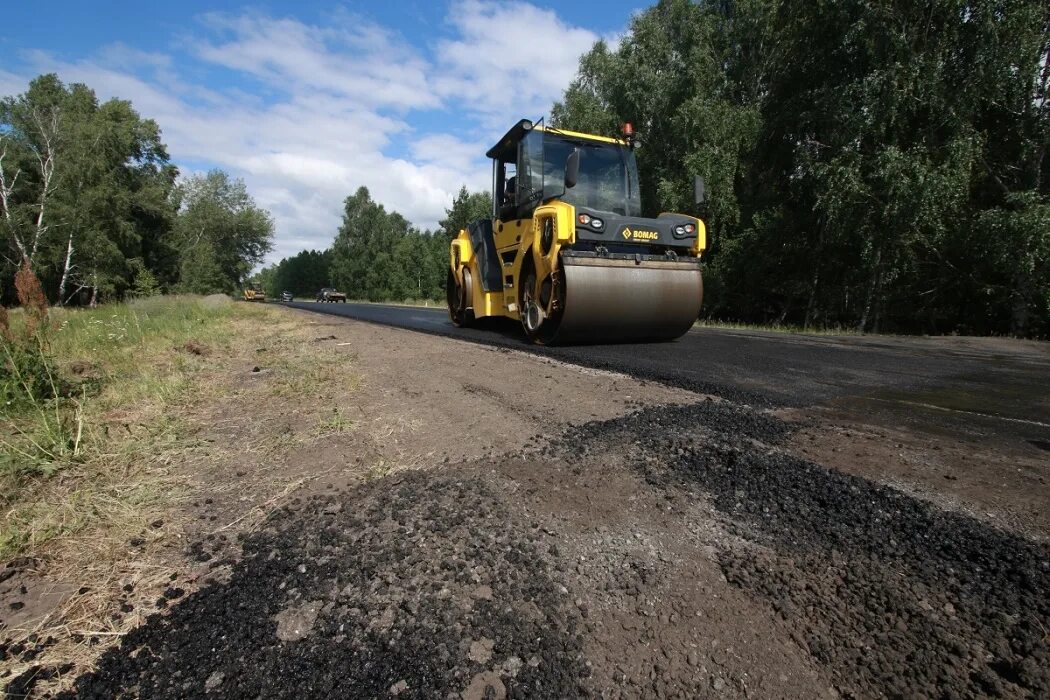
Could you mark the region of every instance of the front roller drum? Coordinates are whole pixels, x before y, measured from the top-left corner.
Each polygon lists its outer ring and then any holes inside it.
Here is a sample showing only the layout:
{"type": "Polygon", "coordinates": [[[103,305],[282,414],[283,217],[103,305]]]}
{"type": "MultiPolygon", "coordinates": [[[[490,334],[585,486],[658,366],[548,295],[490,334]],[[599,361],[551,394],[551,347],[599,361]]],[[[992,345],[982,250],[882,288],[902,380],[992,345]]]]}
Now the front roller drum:
{"type": "Polygon", "coordinates": [[[632,259],[576,258],[563,257],[561,268],[563,276],[562,302],[563,308],[560,314],[546,321],[557,326],[545,328],[542,338],[532,333],[534,339],[547,344],[572,344],[669,341],[684,335],[697,320],[701,308],[703,288],[700,267],[694,260],[670,261],[637,261],[632,259]]]}

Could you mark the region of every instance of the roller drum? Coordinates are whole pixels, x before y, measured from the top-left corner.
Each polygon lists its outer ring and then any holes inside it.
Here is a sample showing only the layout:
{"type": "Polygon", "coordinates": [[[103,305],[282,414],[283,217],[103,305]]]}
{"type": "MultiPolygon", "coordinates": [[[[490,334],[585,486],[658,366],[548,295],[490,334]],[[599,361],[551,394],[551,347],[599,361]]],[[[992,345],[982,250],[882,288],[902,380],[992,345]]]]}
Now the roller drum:
{"type": "Polygon", "coordinates": [[[700,268],[695,260],[659,261],[612,260],[601,258],[566,258],[561,259],[564,278],[564,309],[548,342],[554,344],[627,342],[672,340],[686,333],[698,318],[702,300],[702,280],[700,268]]]}

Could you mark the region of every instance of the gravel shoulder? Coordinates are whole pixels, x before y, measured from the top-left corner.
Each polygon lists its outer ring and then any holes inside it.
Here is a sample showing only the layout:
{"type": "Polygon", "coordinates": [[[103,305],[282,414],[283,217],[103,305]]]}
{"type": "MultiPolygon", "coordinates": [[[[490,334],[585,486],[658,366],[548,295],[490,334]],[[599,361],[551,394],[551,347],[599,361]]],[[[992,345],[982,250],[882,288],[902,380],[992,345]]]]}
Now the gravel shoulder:
{"type": "MultiPolygon", "coordinates": [[[[981,479],[1008,465],[1037,482],[1045,466],[1036,453],[1026,462],[988,441],[982,476],[967,473],[974,446],[950,431],[932,436],[919,425],[895,429],[839,406],[779,407],[775,400],[748,402],[748,394],[677,387],[529,353],[306,314],[321,342],[349,355],[361,379],[352,393],[337,398],[338,425],[264,468],[281,498],[246,504],[227,486],[247,463],[234,460],[205,479],[199,522],[234,523],[217,536],[212,525],[186,529],[185,567],[195,578],[102,656],[94,671],[68,679],[70,697],[180,697],[341,695],[415,697],[656,697],[807,698],[900,696],[1045,697],[1050,690],[1050,548],[1040,537],[1039,495],[1026,500],[981,479]],[[892,452],[912,456],[909,472],[886,465],[892,452]]],[[[295,422],[296,404],[276,401],[262,409],[263,417],[295,422]]]]}

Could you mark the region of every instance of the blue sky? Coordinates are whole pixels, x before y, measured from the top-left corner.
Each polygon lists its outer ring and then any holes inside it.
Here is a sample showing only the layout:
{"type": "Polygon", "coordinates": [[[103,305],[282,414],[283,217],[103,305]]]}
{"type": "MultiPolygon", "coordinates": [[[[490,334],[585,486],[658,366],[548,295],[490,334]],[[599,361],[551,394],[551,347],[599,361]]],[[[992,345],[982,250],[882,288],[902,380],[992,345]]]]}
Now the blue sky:
{"type": "Polygon", "coordinates": [[[572,78],[579,58],[599,37],[615,41],[645,1],[565,2],[475,0],[324,3],[271,1],[246,5],[202,2],[148,3],[140,2],[49,2],[45,16],[34,3],[15,3],[5,9],[0,38],[0,95],[21,93],[33,75],[56,71],[65,82],[85,82],[103,98],[129,98],[142,115],[159,121],[173,159],[186,174],[218,166],[245,180],[259,204],[270,210],[278,224],[273,261],[304,248],[326,248],[338,227],[343,197],[365,184],[375,198],[422,227],[434,227],[460,185],[486,190],[490,173],[482,154],[518,117],[542,117],[572,78]]]}

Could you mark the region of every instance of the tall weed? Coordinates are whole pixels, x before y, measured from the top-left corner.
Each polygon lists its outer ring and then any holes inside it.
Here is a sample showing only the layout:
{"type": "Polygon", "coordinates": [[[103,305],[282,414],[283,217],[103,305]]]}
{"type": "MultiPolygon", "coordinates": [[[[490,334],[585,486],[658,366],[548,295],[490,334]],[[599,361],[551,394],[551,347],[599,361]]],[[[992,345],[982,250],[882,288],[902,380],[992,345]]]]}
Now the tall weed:
{"type": "Polygon", "coordinates": [[[16,320],[4,308],[0,314],[0,411],[0,472],[17,475],[28,473],[52,473],[79,457],[83,431],[81,402],[75,398],[63,396],[51,348],[51,325],[48,306],[39,280],[26,263],[15,275],[15,285],[22,312],[16,320]]]}

